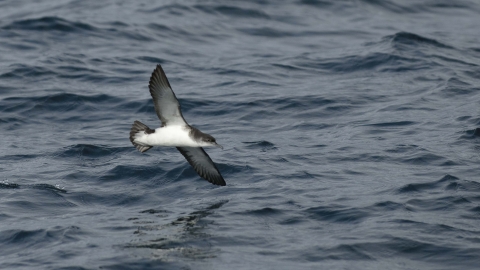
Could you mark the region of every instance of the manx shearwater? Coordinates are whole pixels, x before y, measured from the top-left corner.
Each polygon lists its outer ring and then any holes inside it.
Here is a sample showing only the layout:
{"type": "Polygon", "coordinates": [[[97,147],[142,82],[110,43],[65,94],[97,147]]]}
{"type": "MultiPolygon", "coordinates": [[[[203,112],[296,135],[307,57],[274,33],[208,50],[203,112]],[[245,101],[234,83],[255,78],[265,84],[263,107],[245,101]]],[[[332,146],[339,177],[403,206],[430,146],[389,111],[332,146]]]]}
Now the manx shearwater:
{"type": "Polygon", "coordinates": [[[145,152],[154,146],[172,146],[176,147],[198,174],[211,183],[217,185],[225,186],[226,184],[218,169],[211,159],[202,147],[213,146],[224,148],[217,143],[214,137],[208,134],[204,133],[188,124],[183,117],[179,103],[161,66],[157,65],[151,76],[149,84],[149,89],[153,100],[156,113],[162,123],[161,127],[156,129],[151,129],[139,121],[135,121],[130,132],[130,140],[135,147],[141,152],[145,152]]]}

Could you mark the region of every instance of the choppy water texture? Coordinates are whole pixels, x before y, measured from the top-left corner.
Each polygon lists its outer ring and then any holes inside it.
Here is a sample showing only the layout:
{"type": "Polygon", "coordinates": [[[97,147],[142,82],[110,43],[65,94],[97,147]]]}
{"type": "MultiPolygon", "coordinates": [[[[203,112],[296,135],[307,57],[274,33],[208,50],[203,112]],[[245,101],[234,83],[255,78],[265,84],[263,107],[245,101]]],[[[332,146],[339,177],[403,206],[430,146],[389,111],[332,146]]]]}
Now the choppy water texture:
{"type": "Polygon", "coordinates": [[[480,5],[479,1],[415,0],[193,1],[3,1],[0,8],[0,269],[478,269],[480,262],[480,108],[480,5]],[[153,128],[159,126],[147,86],[149,77],[157,63],[164,67],[189,123],[214,136],[226,149],[206,149],[227,180],[227,187],[217,187],[200,178],[175,148],[155,148],[142,155],[129,143],[128,134],[133,120],[140,120],[153,128]]]}

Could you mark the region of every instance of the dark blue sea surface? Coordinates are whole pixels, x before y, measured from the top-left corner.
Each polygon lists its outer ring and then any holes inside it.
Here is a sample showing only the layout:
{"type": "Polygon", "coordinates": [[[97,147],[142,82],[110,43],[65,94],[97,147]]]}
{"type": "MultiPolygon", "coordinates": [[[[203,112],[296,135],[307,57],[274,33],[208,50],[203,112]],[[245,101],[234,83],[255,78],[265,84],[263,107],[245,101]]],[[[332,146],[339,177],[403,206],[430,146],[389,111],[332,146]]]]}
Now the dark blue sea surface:
{"type": "Polygon", "coordinates": [[[433,269],[480,269],[480,1],[471,0],[359,0],[147,1],[50,1],[24,1],[2,0],[0,10],[0,269],[433,269]],[[156,147],[143,154],[134,149],[128,138],[132,122],[139,119],[153,129],[160,126],[148,88],[148,79],[157,64],[162,64],[189,123],[214,136],[224,149],[206,148],[228,184],[218,188],[199,177],[176,148],[156,147]]]}

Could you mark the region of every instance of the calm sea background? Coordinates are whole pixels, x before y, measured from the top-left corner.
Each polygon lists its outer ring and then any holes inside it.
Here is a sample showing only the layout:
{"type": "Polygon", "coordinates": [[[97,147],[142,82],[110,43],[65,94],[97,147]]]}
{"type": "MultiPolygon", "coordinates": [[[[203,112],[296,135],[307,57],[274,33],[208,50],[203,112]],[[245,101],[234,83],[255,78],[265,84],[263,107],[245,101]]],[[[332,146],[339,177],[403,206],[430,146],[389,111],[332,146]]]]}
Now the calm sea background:
{"type": "Polygon", "coordinates": [[[0,0],[0,269],[433,269],[480,269],[480,2],[475,0],[380,0],[126,1],[24,1],[0,0]],[[217,187],[200,178],[175,148],[155,148],[141,155],[127,139],[134,119],[154,128],[159,126],[147,85],[151,73],[157,64],[162,65],[182,106],[187,122],[214,136],[225,149],[206,148],[224,176],[228,186],[217,187]]]}

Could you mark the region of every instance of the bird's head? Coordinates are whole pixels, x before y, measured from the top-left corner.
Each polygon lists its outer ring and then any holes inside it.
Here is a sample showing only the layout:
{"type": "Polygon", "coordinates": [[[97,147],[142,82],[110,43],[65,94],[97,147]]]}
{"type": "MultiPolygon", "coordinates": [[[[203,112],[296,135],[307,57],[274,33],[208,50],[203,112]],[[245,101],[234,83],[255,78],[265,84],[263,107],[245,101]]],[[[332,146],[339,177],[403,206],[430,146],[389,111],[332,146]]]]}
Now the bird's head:
{"type": "Polygon", "coordinates": [[[202,144],[204,144],[204,146],[213,146],[218,147],[223,149],[223,147],[217,143],[215,138],[213,136],[204,133],[202,137],[202,144]]]}

